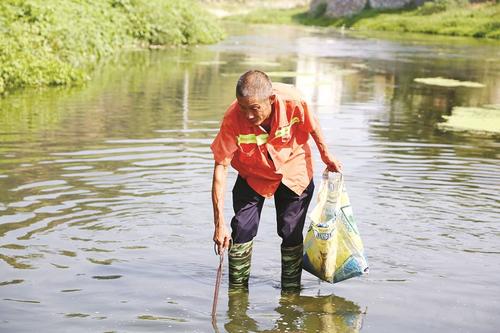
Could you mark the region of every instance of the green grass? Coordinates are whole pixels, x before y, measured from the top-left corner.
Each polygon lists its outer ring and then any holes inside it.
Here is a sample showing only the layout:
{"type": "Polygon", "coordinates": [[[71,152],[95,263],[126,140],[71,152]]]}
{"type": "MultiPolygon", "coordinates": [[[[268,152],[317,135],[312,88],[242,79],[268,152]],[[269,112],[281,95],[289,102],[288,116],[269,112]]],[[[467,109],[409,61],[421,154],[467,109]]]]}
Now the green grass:
{"type": "Polygon", "coordinates": [[[222,38],[223,34],[217,22],[193,0],[39,0],[1,0],[0,5],[0,93],[27,86],[43,86],[79,84],[88,79],[94,65],[100,60],[124,48],[163,45],[181,45],[203,43],[212,43],[222,38]]]}
{"type": "Polygon", "coordinates": [[[226,19],[254,23],[295,24],[349,28],[362,31],[368,31],[373,30],[382,31],[406,32],[471,37],[500,39],[500,4],[494,2],[472,5],[464,4],[462,0],[437,0],[436,2],[428,3],[417,9],[381,10],[367,9],[358,14],[351,17],[339,18],[331,18],[308,14],[308,8],[303,8],[269,11],[265,9],[259,9],[242,16],[232,16],[226,19]]]}

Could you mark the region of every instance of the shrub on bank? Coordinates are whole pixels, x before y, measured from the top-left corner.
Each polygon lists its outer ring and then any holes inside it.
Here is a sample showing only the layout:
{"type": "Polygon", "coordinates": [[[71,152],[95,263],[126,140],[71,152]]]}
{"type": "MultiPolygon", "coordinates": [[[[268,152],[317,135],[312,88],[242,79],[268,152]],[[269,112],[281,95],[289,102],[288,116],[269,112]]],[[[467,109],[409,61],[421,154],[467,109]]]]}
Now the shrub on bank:
{"type": "Polygon", "coordinates": [[[469,0],[433,0],[435,1],[425,3],[420,7],[418,9],[416,13],[422,15],[430,15],[442,12],[460,7],[464,7],[469,4],[469,0]]]}
{"type": "Polygon", "coordinates": [[[500,5],[492,3],[478,4],[470,4],[465,0],[436,0],[438,1],[426,3],[421,7],[411,11],[404,11],[396,15],[389,13],[382,13],[372,19],[356,22],[352,27],[362,30],[376,30],[425,33],[443,35],[475,37],[500,38],[500,5]]]}
{"type": "Polygon", "coordinates": [[[85,80],[94,63],[122,48],[138,46],[167,45],[178,45],[215,42],[222,37],[222,31],[212,18],[192,0],[50,0],[1,0],[0,5],[0,93],[12,89],[27,86],[78,84],[85,80]]]}
{"type": "Polygon", "coordinates": [[[500,4],[493,2],[478,4],[471,4],[466,0],[438,0],[431,2],[427,2],[423,6],[413,9],[382,10],[366,9],[360,13],[350,17],[336,18],[330,18],[323,16],[318,16],[318,13],[310,13],[307,8],[299,8],[287,10],[271,11],[264,9],[256,10],[242,16],[229,17],[228,20],[236,20],[251,23],[295,23],[307,25],[341,27],[367,31],[374,30],[406,32],[489,38],[500,39],[500,4]]]}

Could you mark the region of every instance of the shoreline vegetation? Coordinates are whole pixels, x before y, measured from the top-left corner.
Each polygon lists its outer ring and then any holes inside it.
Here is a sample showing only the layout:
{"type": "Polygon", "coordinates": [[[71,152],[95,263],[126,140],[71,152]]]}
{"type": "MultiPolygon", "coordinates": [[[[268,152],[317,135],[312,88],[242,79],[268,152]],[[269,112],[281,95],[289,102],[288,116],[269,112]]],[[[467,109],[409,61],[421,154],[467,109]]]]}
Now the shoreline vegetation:
{"type": "Polygon", "coordinates": [[[78,85],[86,81],[98,61],[106,58],[120,50],[138,48],[157,48],[167,46],[174,46],[215,43],[223,38],[223,31],[216,19],[206,11],[203,7],[193,0],[104,0],[100,1],[84,0],[1,0],[0,5],[0,96],[17,88],[68,85],[78,85]]]}
{"type": "Polygon", "coordinates": [[[299,4],[304,5],[304,0],[278,0],[272,4],[258,0],[248,1],[245,6],[240,2],[201,0],[104,0],[100,1],[84,0],[1,0],[0,5],[0,98],[9,92],[24,87],[58,86],[79,85],[88,80],[99,61],[105,59],[121,50],[215,43],[224,37],[220,20],[226,20],[247,23],[294,24],[313,26],[335,27],[342,30],[407,32],[495,39],[500,39],[500,5],[498,1],[470,4],[465,0],[437,0],[426,3],[422,7],[394,10],[379,10],[367,9],[354,16],[342,18],[328,18],[320,11],[311,14],[308,7],[293,7],[299,4]]]}
{"type": "Polygon", "coordinates": [[[323,16],[324,8],[315,13],[310,13],[308,7],[299,7],[288,9],[270,10],[263,8],[256,8],[246,13],[236,13],[225,16],[224,20],[258,24],[293,24],[328,27],[361,31],[384,31],[418,33],[438,35],[471,37],[480,38],[500,39],[500,4],[496,1],[470,4],[467,0],[437,0],[432,2],[427,2],[421,7],[392,10],[383,10],[365,9],[360,13],[349,17],[331,18],[323,16]]]}

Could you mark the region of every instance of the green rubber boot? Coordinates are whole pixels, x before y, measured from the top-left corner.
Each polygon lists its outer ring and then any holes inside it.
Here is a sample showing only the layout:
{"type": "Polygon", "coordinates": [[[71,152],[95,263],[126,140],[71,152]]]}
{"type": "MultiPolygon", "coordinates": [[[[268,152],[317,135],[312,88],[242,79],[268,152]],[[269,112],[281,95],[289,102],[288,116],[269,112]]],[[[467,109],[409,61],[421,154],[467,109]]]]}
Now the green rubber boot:
{"type": "Polygon", "coordinates": [[[282,291],[300,291],[301,285],[302,264],[303,254],[303,243],[293,247],[281,247],[281,260],[282,264],[281,269],[281,285],[282,291]]]}
{"type": "Polygon", "coordinates": [[[253,241],[249,241],[249,242],[237,244],[232,244],[230,248],[228,253],[229,263],[229,281],[230,287],[241,288],[247,288],[250,272],[253,241]]]}

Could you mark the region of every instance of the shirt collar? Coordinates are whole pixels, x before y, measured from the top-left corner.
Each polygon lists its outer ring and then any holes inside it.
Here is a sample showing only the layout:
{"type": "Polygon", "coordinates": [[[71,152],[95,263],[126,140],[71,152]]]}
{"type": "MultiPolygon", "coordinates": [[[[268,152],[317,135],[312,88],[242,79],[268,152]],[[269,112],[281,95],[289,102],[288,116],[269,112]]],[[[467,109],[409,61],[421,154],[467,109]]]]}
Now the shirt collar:
{"type": "Polygon", "coordinates": [[[273,92],[276,96],[274,104],[274,111],[273,118],[272,122],[273,128],[278,128],[289,125],[288,124],[288,123],[286,115],[286,107],[285,103],[283,99],[275,89],[273,89],[273,92]]]}

